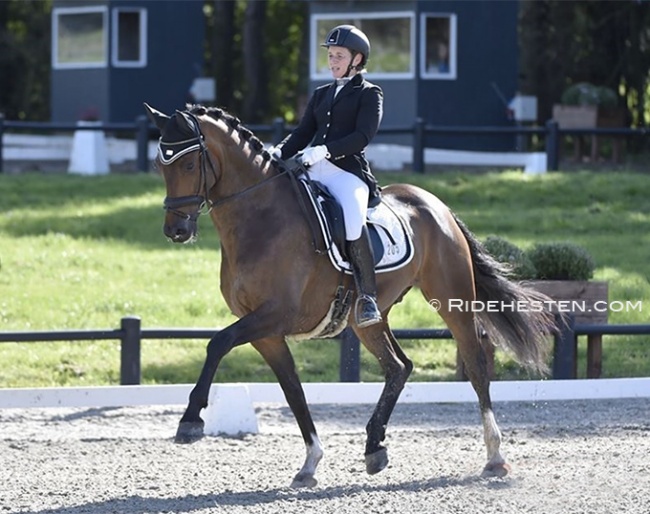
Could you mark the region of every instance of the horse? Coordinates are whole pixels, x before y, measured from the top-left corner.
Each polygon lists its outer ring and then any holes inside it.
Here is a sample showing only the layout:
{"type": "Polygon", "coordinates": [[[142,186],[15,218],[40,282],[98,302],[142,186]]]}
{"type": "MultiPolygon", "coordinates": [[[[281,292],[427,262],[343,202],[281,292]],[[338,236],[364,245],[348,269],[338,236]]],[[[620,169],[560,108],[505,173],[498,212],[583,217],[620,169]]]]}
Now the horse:
{"type": "MultiPolygon", "coordinates": [[[[231,349],[250,342],[274,372],[298,425],[306,447],[306,458],[290,485],[295,488],[316,486],[315,471],[324,454],[286,338],[322,337],[324,325],[331,325],[333,306],[342,289],[354,295],[352,278],[334,267],[328,258],[314,248],[313,221],[293,185],[292,168],[271,158],[261,142],[237,117],[219,108],[190,104],[168,116],[144,103],[146,112],[161,134],[155,165],[164,178],[166,190],[163,234],[174,243],[187,243],[197,239],[197,217],[208,213],[221,241],[220,290],[237,321],[215,334],[208,343],[205,361],[175,435],[176,443],[191,443],[203,437],[201,410],[207,407],[210,388],[221,360],[231,349]]],[[[419,288],[427,302],[435,305],[454,338],[467,375],[478,398],[487,454],[482,476],[506,476],[510,468],[500,450],[502,437],[493,412],[485,345],[498,345],[511,353],[517,362],[539,374],[547,372],[548,334],[556,329],[553,316],[545,310],[512,307],[549,299],[510,278],[507,267],[495,260],[452,210],[430,192],[409,184],[393,184],[382,188],[382,200],[400,217],[413,240],[413,258],[403,267],[378,275],[378,304],[384,321],[364,328],[358,327],[348,309],[340,328],[351,327],[367,350],[378,360],[385,377],[382,393],[367,424],[364,456],[367,474],[379,473],[389,464],[384,441],[389,419],[414,365],[397,342],[388,324],[390,311],[412,287],[419,288]],[[468,309],[472,302],[503,302],[504,309],[468,309]]]]}

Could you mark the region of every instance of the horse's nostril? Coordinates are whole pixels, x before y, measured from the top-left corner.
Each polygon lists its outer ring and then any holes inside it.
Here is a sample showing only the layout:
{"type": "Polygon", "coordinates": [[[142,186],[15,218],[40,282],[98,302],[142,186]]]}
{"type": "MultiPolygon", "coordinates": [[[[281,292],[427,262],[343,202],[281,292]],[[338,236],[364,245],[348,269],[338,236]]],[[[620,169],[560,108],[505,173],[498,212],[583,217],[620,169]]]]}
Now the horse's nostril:
{"type": "Polygon", "coordinates": [[[193,233],[192,228],[184,224],[173,224],[164,224],[163,229],[164,235],[169,239],[175,242],[183,242],[187,240],[191,237],[193,233]]]}

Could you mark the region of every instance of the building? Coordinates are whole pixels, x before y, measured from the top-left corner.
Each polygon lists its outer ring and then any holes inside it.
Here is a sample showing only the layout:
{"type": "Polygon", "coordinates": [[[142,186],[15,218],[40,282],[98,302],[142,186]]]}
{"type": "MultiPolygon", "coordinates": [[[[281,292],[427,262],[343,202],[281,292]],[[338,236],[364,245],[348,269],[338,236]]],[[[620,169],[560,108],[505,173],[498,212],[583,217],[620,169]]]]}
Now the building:
{"type": "Polygon", "coordinates": [[[172,0],[160,1],[132,0],[54,0],[52,15],[52,79],[51,93],[52,121],[67,122],[81,120],[100,120],[104,122],[130,122],[144,113],[143,102],[147,102],[167,112],[183,107],[188,98],[195,79],[201,75],[203,60],[204,24],[202,2],[172,0]]]}
{"type": "MultiPolygon", "coordinates": [[[[492,1],[488,0],[428,0],[412,1],[406,0],[373,2],[357,0],[340,1],[317,0],[310,3],[311,53],[310,85],[314,88],[330,80],[326,56],[320,45],[331,28],[340,24],[353,24],[365,32],[371,41],[371,55],[368,67],[367,79],[382,86],[385,95],[383,127],[411,126],[416,118],[422,118],[427,124],[452,127],[513,126],[508,104],[516,95],[518,76],[517,16],[519,3],[515,0],[492,1]]],[[[427,146],[479,150],[513,150],[516,143],[513,135],[488,136],[437,134],[427,136],[427,146]]],[[[403,141],[408,144],[413,140],[410,136],[403,136],[403,141]]]]}

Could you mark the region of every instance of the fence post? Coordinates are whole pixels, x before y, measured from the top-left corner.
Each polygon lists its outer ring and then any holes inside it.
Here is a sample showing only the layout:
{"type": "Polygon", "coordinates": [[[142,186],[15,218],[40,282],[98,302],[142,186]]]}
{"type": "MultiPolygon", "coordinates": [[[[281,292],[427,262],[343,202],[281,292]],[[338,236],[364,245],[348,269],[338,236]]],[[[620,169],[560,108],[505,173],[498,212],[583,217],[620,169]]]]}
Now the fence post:
{"type": "Polygon", "coordinates": [[[272,145],[276,145],[280,143],[284,138],[285,126],[284,119],[280,117],[276,117],[273,121],[272,128],[272,138],[271,136],[272,145]]]}
{"type": "Polygon", "coordinates": [[[425,121],[421,118],[417,117],[414,124],[413,141],[413,171],[419,173],[424,173],[424,135],[425,121]]]}
{"type": "Polygon", "coordinates": [[[4,120],[5,118],[4,113],[0,113],[0,173],[3,173],[4,156],[3,155],[3,146],[4,126],[4,120]]]}
{"type": "Polygon", "coordinates": [[[575,317],[572,313],[563,317],[558,313],[556,316],[556,323],[559,329],[554,338],[553,363],[553,379],[569,379],[576,378],[576,350],[575,317]]]}
{"type": "Polygon", "coordinates": [[[550,171],[557,171],[559,168],[559,154],[560,142],[559,125],[557,121],[552,120],[548,120],[546,124],[546,132],[545,145],[547,157],[547,166],[550,171]]]}
{"type": "Polygon", "coordinates": [[[143,172],[147,172],[149,168],[148,157],[149,126],[149,121],[146,115],[141,115],[136,118],[136,132],[137,154],[137,169],[143,172]]]}
{"type": "Polygon", "coordinates": [[[340,362],[340,382],[360,382],[360,342],[353,330],[348,327],[342,333],[340,337],[341,341],[340,362]]]}
{"type": "Polygon", "coordinates": [[[121,318],[121,328],[122,332],[121,345],[121,356],[120,379],[121,385],[136,385],[140,384],[141,378],[141,321],[139,317],[131,316],[121,318]]]}

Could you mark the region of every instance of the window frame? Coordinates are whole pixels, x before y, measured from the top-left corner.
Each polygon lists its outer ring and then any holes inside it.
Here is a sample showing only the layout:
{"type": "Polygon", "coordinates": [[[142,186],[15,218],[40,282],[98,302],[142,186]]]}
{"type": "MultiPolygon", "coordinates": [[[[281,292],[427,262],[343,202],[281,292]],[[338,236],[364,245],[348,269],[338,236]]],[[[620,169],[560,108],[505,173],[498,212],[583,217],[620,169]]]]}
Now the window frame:
{"type": "Polygon", "coordinates": [[[147,66],[147,60],[148,56],[147,51],[147,9],[139,7],[116,7],[112,9],[111,46],[111,63],[113,67],[122,68],[138,68],[147,66]],[[140,14],[139,25],[139,34],[140,58],[136,61],[123,61],[119,60],[119,14],[125,12],[136,12],[140,14]]]}
{"type": "MultiPolygon", "coordinates": [[[[331,74],[327,73],[319,73],[317,69],[317,52],[322,49],[321,45],[322,41],[317,40],[318,34],[318,22],[324,20],[332,20],[349,19],[356,20],[402,18],[408,20],[410,53],[409,58],[409,67],[408,71],[400,72],[373,72],[369,70],[363,74],[370,79],[414,79],[416,67],[415,50],[416,35],[415,32],[415,12],[411,11],[389,11],[385,12],[352,12],[320,13],[311,15],[310,46],[310,79],[314,81],[324,81],[332,79],[331,74]]],[[[371,40],[371,53],[370,60],[372,61],[373,44],[371,40]]]]}
{"type": "Polygon", "coordinates": [[[420,14],[420,74],[421,78],[429,80],[455,80],[458,78],[457,65],[458,60],[457,51],[458,30],[457,29],[457,14],[450,12],[428,12],[420,14]],[[449,72],[432,72],[427,69],[427,20],[430,18],[449,18],[449,72]]]}
{"type": "Polygon", "coordinates": [[[108,66],[108,47],[109,43],[108,38],[108,6],[85,6],[81,7],[55,7],[52,11],[52,31],[52,69],[75,69],[104,68],[108,66]],[[86,14],[88,13],[98,13],[102,15],[102,47],[103,52],[102,59],[98,61],[88,62],[59,62],[59,23],[61,15],[69,15],[86,14]]]}

